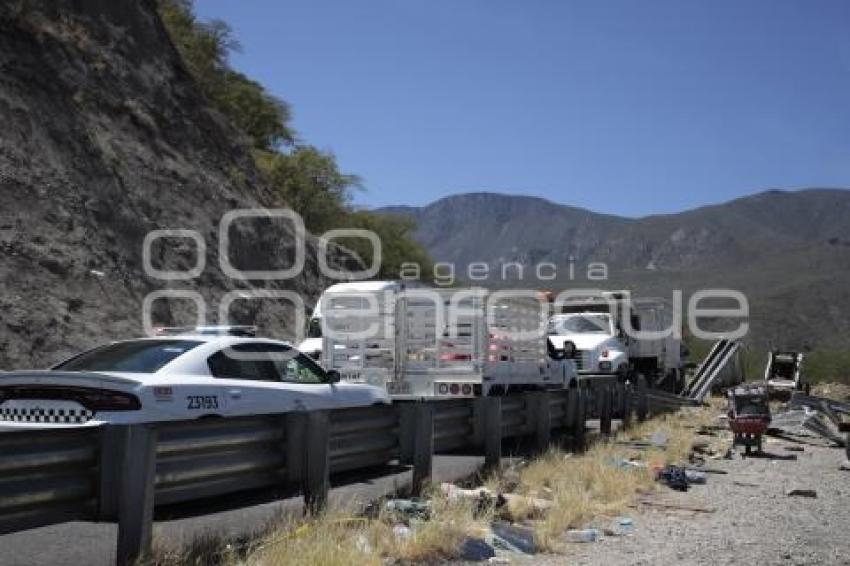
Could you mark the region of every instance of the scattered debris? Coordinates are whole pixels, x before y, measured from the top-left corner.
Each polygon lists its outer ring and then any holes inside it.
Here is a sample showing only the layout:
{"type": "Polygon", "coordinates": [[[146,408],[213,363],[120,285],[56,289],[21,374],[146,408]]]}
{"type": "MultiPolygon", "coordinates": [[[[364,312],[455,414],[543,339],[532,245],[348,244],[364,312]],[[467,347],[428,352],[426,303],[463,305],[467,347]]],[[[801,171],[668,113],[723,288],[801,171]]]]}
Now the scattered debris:
{"type": "Polygon", "coordinates": [[[629,517],[617,517],[614,521],[614,525],[611,533],[615,536],[628,536],[634,533],[634,521],[629,517]]]}
{"type": "Polygon", "coordinates": [[[848,471],[850,471],[850,460],[846,460],[839,465],[839,470],[848,471]]]}
{"type": "Polygon", "coordinates": [[[694,401],[702,402],[718,381],[727,385],[741,382],[742,375],[739,355],[740,343],[726,339],[720,339],[712,348],[708,355],[698,367],[692,379],[681,394],[694,401]],[[719,379],[722,375],[724,379],[719,379]]]}
{"type": "Polygon", "coordinates": [[[824,438],[840,446],[845,445],[845,440],[834,425],[817,411],[805,406],[799,409],[792,409],[774,416],[767,434],[777,436],[776,432],[798,436],[815,436],[824,438]]]}
{"type": "Polygon", "coordinates": [[[441,483],[440,490],[451,500],[463,499],[476,502],[479,513],[489,508],[507,505],[522,505],[536,515],[541,515],[550,509],[553,504],[550,500],[518,494],[508,493],[496,493],[487,488],[469,489],[461,488],[449,483],[441,483]]]}
{"type": "Polygon", "coordinates": [[[805,407],[822,412],[826,415],[838,426],[840,421],[836,415],[841,414],[850,416],[850,403],[838,401],[829,398],[806,395],[796,391],[792,396],[789,405],[789,409],[797,409],[805,407]]]}
{"type": "Polygon", "coordinates": [[[672,489],[679,491],[687,491],[689,487],[689,483],[687,477],[685,468],[673,465],[666,465],[663,469],[659,470],[656,476],[656,480],[663,483],[672,489]]]}
{"type": "Polygon", "coordinates": [[[598,529],[592,528],[587,528],[583,529],[571,529],[567,531],[565,535],[567,542],[580,543],[595,542],[601,538],[602,538],[602,534],[598,529]]]}
{"type": "Polygon", "coordinates": [[[470,561],[481,561],[488,560],[496,556],[495,549],[483,539],[467,537],[464,541],[460,550],[460,559],[470,561]]]}
{"type": "Polygon", "coordinates": [[[734,435],[733,446],[744,445],[746,454],[750,454],[752,447],[756,447],[757,452],[762,453],[762,437],[771,421],[771,417],[767,393],[764,387],[751,385],[736,387],[728,392],[728,408],[729,426],[734,435]]]}
{"type": "Polygon", "coordinates": [[[501,521],[496,521],[491,526],[492,534],[497,545],[509,550],[526,554],[532,554],[536,553],[537,547],[534,538],[533,530],[501,521]]]}
{"type": "Polygon", "coordinates": [[[720,469],[714,468],[710,468],[701,466],[699,467],[687,466],[685,470],[700,472],[708,474],[712,474],[727,475],[728,471],[720,469]]]}
{"type": "Polygon", "coordinates": [[[652,446],[660,448],[665,448],[668,442],[669,436],[665,431],[656,431],[650,436],[649,442],[652,446]]]}
{"type": "Polygon", "coordinates": [[[787,445],[783,448],[787,451],[794,452],[803,452],[804,450],[805,449],[801,446],[797,445],[787,445]]]}
{"type": "Polygon", "coordinates": [[[769,392],[778,395],[790,396],[795,391],[808,391],[809,385],[803,382],[801,372],[804,354],[800,352],[788,351],[770,351],[768,357],[764,380],[769,392]]]}
{"type": "Polygon", "coordinates": [[[391,499],[385,502],[385,510],[398,515],[407,519],[429,520],[431,512],[431,503],[428,501],[423,501],[408,499],[391,499]]]}
{"type": "Polygon", "coordinates": [[[685,473],[686,479],[689,484],[705,484],[707,480],[707,476],[704,472],[695,470],[685,469],[685,473]]]}
{"type": "Polygon", "coordinates": [[[760,487],[760,485],[756,483],[755,483],[740,481],[735,480],[732,484],[743,487],[760,487]]]}
{"type": "Polygon", "coordinates": [[[717,510],[715,508],[701,507],[668,502],[657,501],[645,498],[638,501],[639,503],[646,506],[664,508],[664,509],[679,510],[700,513],[713,513],[717,510]]]}
{"type": "Polygon", "coordinates": [[[467,489],[461,488],[450,483],[442,483],[439,488],[450,501],[465,500],[476,502],[476,507],[479,512],[494,507],[500,507],[504,505],[507,500],[500,494],[498,494],[487,488],[483,487],[476,489],[467,489]]]}
{"type": "Polygon", "coordinates": [[[794,496],[812,498],[817,498],[817,494],[815,490],[811,489],[792,489],[785,493],[788,497],[794,496]]]}

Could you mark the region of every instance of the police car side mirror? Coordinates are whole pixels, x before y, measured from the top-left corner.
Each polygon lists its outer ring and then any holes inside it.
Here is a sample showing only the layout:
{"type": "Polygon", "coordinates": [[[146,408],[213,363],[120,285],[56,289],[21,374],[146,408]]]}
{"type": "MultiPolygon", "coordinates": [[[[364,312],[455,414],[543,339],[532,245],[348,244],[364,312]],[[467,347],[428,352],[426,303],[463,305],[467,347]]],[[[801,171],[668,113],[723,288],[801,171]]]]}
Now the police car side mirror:
{"type": "Polygon", "coordinates": [[[326,372],[326,382],[331,384],[340,383],[341,379],[340,373],[336,370],[330,370],[326,372]]]}

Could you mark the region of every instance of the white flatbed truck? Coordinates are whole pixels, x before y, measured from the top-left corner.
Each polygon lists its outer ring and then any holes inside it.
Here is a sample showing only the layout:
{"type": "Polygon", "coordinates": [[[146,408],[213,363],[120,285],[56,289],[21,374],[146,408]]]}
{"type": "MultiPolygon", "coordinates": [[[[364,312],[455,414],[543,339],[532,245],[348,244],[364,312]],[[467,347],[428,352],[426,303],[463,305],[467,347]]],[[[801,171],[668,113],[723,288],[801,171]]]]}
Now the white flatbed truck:
{"type": "Polygon", "coordinates": [[[379,291],[354,291],[335,294],[322,304],[322,363],[325,368],[338,371],[342,379],[383,386],[393,398],[457,398],[508,394],[521,391],[565,388],[578,381],[570,343],[561,344],[556,352],[549,351],[545,331],[547,304],[533,297],[504,296],[479,288],[451,289],[419,288],[395,292],[379,291]]]}

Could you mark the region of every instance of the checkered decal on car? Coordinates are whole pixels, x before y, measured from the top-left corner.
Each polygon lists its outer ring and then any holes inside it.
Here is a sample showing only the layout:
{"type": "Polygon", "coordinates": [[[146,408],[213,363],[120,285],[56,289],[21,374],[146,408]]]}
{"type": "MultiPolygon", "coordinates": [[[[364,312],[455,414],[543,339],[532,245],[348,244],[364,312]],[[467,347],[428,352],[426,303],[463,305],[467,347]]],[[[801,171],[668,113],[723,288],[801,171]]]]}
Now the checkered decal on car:
{"type": "Polygon", "coordinates": [[[8,407],[0,406],[0,421],[13,422],[44,423],[79,424],[87,422],[94,416],[93,412],[83,408],[76,409],[70,408],[8,407]]]}

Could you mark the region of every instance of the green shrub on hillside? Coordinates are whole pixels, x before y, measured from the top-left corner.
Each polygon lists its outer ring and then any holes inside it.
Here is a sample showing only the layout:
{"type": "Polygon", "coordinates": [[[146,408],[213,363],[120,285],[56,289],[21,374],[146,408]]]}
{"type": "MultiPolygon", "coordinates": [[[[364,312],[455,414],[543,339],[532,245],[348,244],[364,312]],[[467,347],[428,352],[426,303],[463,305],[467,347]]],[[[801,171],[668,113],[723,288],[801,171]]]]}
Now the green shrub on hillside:
{"type": "MultiPolygon", "coordinates": [[[[334,155],[298,141],[297,136],[290,124],[291,112],[288,104],[271,95],[258,83],[231,68],[228,61],[229,53],[238,48],[229,25],[219,20],[201,22],[194,16],[191,0],[159,0],[159,13],[173,41],[204,95],[217,110],[250,139],[257,167],[277,193],[280,202],[300,214],[309,230],[315,233],[321,233],[333,228],[355,227],[373,230],[381,238],[383,255],[380,277],[397,278],[401,264],[412,261],[422,266],[423,278],[430,275],[432,263],[423,247],[412,240],[413,222],[353,210],[351,192],[361,186],[357,176],[340,172],[334,155]]],[[[364,258],[371,258],[371,246],[361,238],[342,242],[364,258]]]]}
{"type": "Polygon", "coordinates": [[[301,215],[305,223],[312,231],[319,233],[341,226],[350,210],[351,188],[360,185],[357,176],[340,173],[333,155],[322,152],[311,146],[298,146],[288,152],[254,151],[255,162],[260,170],[277,190],[284,202],[301,215]]]}
{"type": "Polygon", "coordinates": [[[284,102],[272,96],[258,83],[229,67],[228,58],[230,52],[239,48],[229,25],[220,20],[205,22],[198,21],[193,13],[191,0],[159,0],[159,13],[183,59],[204,94],[217,110],[223,113],[234,126],[251,138],[253,146],[260,149],[271,149],[294,142],[295,135],[289,124],[291,114],[289,106],[284,102]]]}

